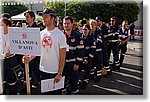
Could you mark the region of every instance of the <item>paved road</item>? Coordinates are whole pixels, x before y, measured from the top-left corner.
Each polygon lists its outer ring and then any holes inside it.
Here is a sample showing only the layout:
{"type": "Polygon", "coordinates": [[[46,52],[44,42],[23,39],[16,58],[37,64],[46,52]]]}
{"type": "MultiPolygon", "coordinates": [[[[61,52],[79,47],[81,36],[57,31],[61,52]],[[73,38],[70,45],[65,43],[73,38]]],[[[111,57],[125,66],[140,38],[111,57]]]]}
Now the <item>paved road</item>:
{"type": "Polygon", "coordinates": [[[128,49],[123,66],[121,68],[120,72],[117,72],[113,71],[112,74],[109,78],[103,77],[102,76],[101,82],[97,83],[91,81],[86,89],[80,91],[80,94],[85,95],[139,95],[143,94],[143,67],[142,63],[143,59],[142,52],[142,43],[141,41],[137,42],[131,41],[130,43],[129,41],[128,49]]]}

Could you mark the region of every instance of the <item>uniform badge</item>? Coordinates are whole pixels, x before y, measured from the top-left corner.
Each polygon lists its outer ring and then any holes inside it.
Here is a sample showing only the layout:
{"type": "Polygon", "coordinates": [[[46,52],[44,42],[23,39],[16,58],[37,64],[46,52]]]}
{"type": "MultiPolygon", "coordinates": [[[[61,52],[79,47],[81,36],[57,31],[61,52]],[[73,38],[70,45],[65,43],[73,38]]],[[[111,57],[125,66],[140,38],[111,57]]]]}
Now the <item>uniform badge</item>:
{"type": "Polygon", "coordinates": [[[83,44],[83,40],[81,40],[80,42],[81,46],[83,44]]]}
{"type": "Polygon", "coordinates": [[[73,38],[72,37],[71,42],[75,42],[75,38],[73,38]]]}
{"type": "Polygon", "coordinates": [[[110,30],[108,30],[108,33],[110,33],[110,30]]]}

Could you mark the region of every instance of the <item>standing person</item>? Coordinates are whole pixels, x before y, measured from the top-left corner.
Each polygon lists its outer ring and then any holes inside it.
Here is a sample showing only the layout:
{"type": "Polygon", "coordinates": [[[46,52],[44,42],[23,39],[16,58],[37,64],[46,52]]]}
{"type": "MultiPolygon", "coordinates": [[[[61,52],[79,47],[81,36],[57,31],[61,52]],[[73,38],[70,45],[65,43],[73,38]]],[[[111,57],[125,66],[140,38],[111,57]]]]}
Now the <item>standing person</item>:
{"type": "Polygon", "coordinates": [[[65,17],[64,17],[63,21],[64,31],[65,29],[65,34],[67,41],[68,48],[67,49],[66,56],[66,60],[64,72],[65,78],[65,87],[64,91],[65,93],[63,94],[79,94],[79,84],[78,86],[79,78],[79,66],[83,60],[84,52],[84,45],[83,40],[79,37],[81,37],[81,34],[80,34],[76,31],[73,30],[73,21],[72,17],[68,16],[67,16],[65,17]],[[69,93],[69,85],[71,85],[71,93],[69,93]]]}
{"type": "MultiPolygon", "coordinates": [[[[40,15],[42,15],[43,20],[43,24],[47,27],[42,31],[41,32],[41,50],[40,67],[40,74],[41,80],[47,79],[51,79],[54,78],[54,83],[58,83],[61,79],[62,77],[62,73],[64,68],[66,53],[66,49],[67,45],[66,43],[66,39],[64,35],[59,29],[55,27],[55,23],[56,15],[54,11],[50,9],[46,8],[40,15]]],[[[62,91],[60,90],[55,90],[57,91],[53,91],[42,93],[40,94],[61,94],[62,91]]],[[[24,57],[23,62],[26,63],[30,61],[35,57],[33,56],[29,56],[31,57],[24,57]]]]}
{"type": "Polygon", "coordinates": [[[82,29],[85,24],[87,24],[87,21],[85,20],[81,20],[81,25],[79,29],[79,32],[82,33],[82,29]]]}
{"type": "Polygon", "coordinates": [[[79,32],[79,30],[77,24],[78,20],[74,17],[73,18],[73,30],[79,32]]]}
{"type": "MultiPolygon", "coordinates": [[[[124,59],[124,57],[125,56],[127,49],[127,43],[130,39],[131,33],[130,35],[130,31],[128,27],[128,21],[126,20],[125,19],[122,23],[122,28],[120,28],[120,31],[119,36],[121,41],[119,46],[119,50],[117,51],[121,51],[120,58],[119,62],[120,60],[120,65],[121,67],[124,59]]],[[[118,71],[120,68],[119,66],[118,71]]]]}
{"type": "Polygon", "coordinates": [[[13,22],[10,14],[8,13],[4,13],[1,15],[1,19],[2,18],[8,19],[11,23],[11,26],[14,26],[12,25],[13,23],[13,22]]]}
{"type": "Polygon", "coordinates": [[[91,19],[90,22],[91,29],[91,33],[93,36],[96,43],[96,52],[94,56],[94,60],[95,64],[93,64],[94,70],[92,68],[91,74],[94,73],[92,71],[94,71],[95,78],[95,82],[99,82],[101,79],[102,74],[103,60],[102,44],[102,31],[101,33],[100,29],[97,28],[97,21],[93,19],[91,19]]]}
{"type": "MultiPolygon", "coordinates": [[[[38,91],[40,87],[39,88],[40,78],[39,64],[40,62],[40,56],[36,56],[29,64],[30,70],[29,68],[30,71],[29,72],[31,76],[31,86],[32,84],[31,88],[33,89],[35,85],[35,87],[38,91]]],[[[26,19],[27,25],[26,27],[36,27],[34,28],[40,27],[36,24],[35,19],[35,15],[33,11],[29,10],[28,10],[24,12],[24,15],[26,19]]],[[[33,91],[34,90],[30,91],[33,92],[33,91]]]]}
{"type": "Polygon", "coordinates": [[[134,23],[131,23],[130,27],[129,27],[131,35],[131,40],[135,40],[134,35],[134,29],[135,27],[134,23]]]}
{"type": "MultiPolygon", "coordinates": [[[[119,33],[119,28],[116,24],[116,17],[111,17],[110,22],[110,27],[108,29],[108,37],[109,35],[108,40],[109,43],[108,48],[108,60],[110,60],[111,50],[113,53],[113,57],[112,68],[113,70],[117,70],[119,66],[119,58],[118,51],[119,39],[119,35],[118,37],[119,33]]],[[[109,74],[111,74],[110,72],[109,74]]]]}
{"type": "Polygon", "coordinates": [[[9,37],[8,34],[8,27],[11,26],[11,22],[7,19],[6,18],[2,18],[0,22],[1,23],[1,27],[2,25],[4,29],[3,41],[4,41],[3,45],[4,43],[3,47],[4,49],[3,53],[4,59],[4,71],[3,69],[4,77],[4,81],[6,81],[4,84],[4,94],[7,95],[17,95],[17,79],[14,73],[13,72],[13,67],[14,67],[19,64],[16,58],[15,54],[11,54],[10,51],[9,37]]]}
{"type": "Polygon", "coordinates": [[[89,24],[85,24],[83,27],[82,31],[83,29],[83,32],[82,37],[84,41],[84,47],[85,51],[84,55],[83,62],[80,67],[84,69],[84,74],[82,83],[81,88],[84,88],[82,89],[86,88],[87,84],[88,86],[90,72],[92,67],[92,62],[95,54],[96,48],[96,44],[95,40],[94,40],[92,35],[90,35],[90,26],[89,24]]]}
{"type": "Polygon", "coordinates": [[[108,73],[110,71],[110,67],[108,63],[108,52],[107,54],[108,50],[108,40],[107,36],[108,32],[106,31],[108,31],[108,27],[104,25],[101,17],[99,16],[98,15],[95,19],[97,22],[97,27],[102,33],[102,45],[103,59],[103,66],[105,68],[101,69],[103,70],[102,73],[104,75],[106,75],[108,70],[108,73]]]}

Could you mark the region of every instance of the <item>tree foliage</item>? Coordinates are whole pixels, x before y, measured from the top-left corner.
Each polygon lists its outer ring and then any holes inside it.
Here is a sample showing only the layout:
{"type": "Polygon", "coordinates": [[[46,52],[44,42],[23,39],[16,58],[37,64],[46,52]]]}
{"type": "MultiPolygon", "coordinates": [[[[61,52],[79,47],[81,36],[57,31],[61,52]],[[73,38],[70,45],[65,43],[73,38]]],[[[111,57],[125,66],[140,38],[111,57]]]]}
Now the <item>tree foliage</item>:
{"type": "MultiPolygon", "coordinates": [[[[67,13],[68,16],[72,16],[77,18],[79,20],[84,18],[86,19],[93,18],[93,20],[96,16],[100,16],[102,17],[104,22],[108,22],[109,20],[112,16],[116,16],[119,24],[125,19],[129,20],[129,23],[136,21],[138,18],[138,16],[140,9],[138,6],[139,5],[135,2],[125,3],[118,3],[114,2],[108,3],[110,2],[104,3],[87,2],[68,2],[67,5],[66,9],[67,13]]],[[[52,2],[54,3],[49,3],[46,5],[45,6],[46,8],[50,8],[54,10],[59,16],[64,16],[65,3],[63,2],[52,2]]]]}
{"type": "Polygon", "coordinates": [[[24,5],[10,5],[12,6],[8,5],[3,5],[2,8],[2,13],[8,13],[12,16],[13,16],[17,14],[21,13],[29,9],[28,8],[28,7],[24,5]]]}

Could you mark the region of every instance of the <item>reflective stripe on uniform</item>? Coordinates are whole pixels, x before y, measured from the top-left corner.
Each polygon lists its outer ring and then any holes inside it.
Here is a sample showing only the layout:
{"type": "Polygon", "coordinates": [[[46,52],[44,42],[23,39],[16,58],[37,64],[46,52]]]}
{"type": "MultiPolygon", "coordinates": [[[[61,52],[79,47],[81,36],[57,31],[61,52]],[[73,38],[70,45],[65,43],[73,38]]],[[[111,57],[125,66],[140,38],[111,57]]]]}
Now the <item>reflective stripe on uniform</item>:
{"type": "Polygon", "coordinates": [[[91,48],[88,46],[84,48],[87,50],[91,48]]]}
{"type": "Polygon", "coordinates": [[[100,39],[98,39],[96,40],[102,42],[102,40],[100,39]]]}
{"type": "Polygon", "coordinates": [[[84,79],[85,82],[88,83],[89,79],[84,79]]]}
{"type": "Polygon", "coordinates": [[[97,73],[101,73],[102,71],[103,70],[98,70],[97,73]]]}
{"type": "Polygon", "coordinates": [[[92,58],[95,57],[91,54],[88,55],[92,58]]]}
{"type": "Polygon", "coordinates": [[[83,61],[83,58],[81,58],[77,57],[78,62],[79,61],[83,61]]]}
{"type": "Polygon", "coordinates": [[[98,74],[97,75],[97,76],[101,76],[103,74],[100,73],[98,74]]]}
{"type": "Polygon", "coordinates": [[[115,64],[119,63],[119,61],[115,61],[115,64]]]}
{"type": "Polygon", "coordinates": [[[84,49],[84,45],[80,45],[76,46],[76,48],[80,49],[84,49]]]}
{"type": "Polygon", "coordinates": [[[96,52],[102,51],[102,49],[96,49],[96,52]]]}
{"type": "Polygon", "coordinates": [[[124,55],[125,57],[126,54],[121,53],[121,55],[124,55]]]}
{"type": "Polygon", "coordinates": [[[94,75],[94,72],[92,72],[89,74],[94,75]]]}
{"type": "Polygon", "coordinates": [[[120,65],[119,61],[116,61],[115,64],[115,66],[119,66],[120,65]]]}
{"type": "Polygon", "coordinates": [[[118,42],[118,40],[108,40],[108,42],[118,42]]]}
{"type": "Polygon", "coordinates": [[[76,50],[76,47],[73,47],[69,46],[69,50],[76,50]]]}
{"type": "Polygon", "coordinates": [[[110,69],[107,69],[107,71],[110,71],[110,69]]]}
{"type": "Polygon", "coordinates": [[[88,57],[84,57],[84,59],[88,59],[88,57]]]}
{"type": "Polygon", "coordinates": [[[66,62],[72,62],[77,60],[74,58],[72,59],[66,60],[66,62]]]}
{"type": "Polygon", "coordinates": [[[78,90],[71,92],[74,94],[75,94],[79,93],[79,89],[76,89],[78,90]]]}
{"type": "Polygon", "coordinates": [[[116,64],[115,65],[115,66],[119,66],[121,64],[118,63],[116,64]]]}
{"type": "Polygon", "coordinates": [[[91,46],[91,48],[96,48],[96,46],[91,46]]]}

